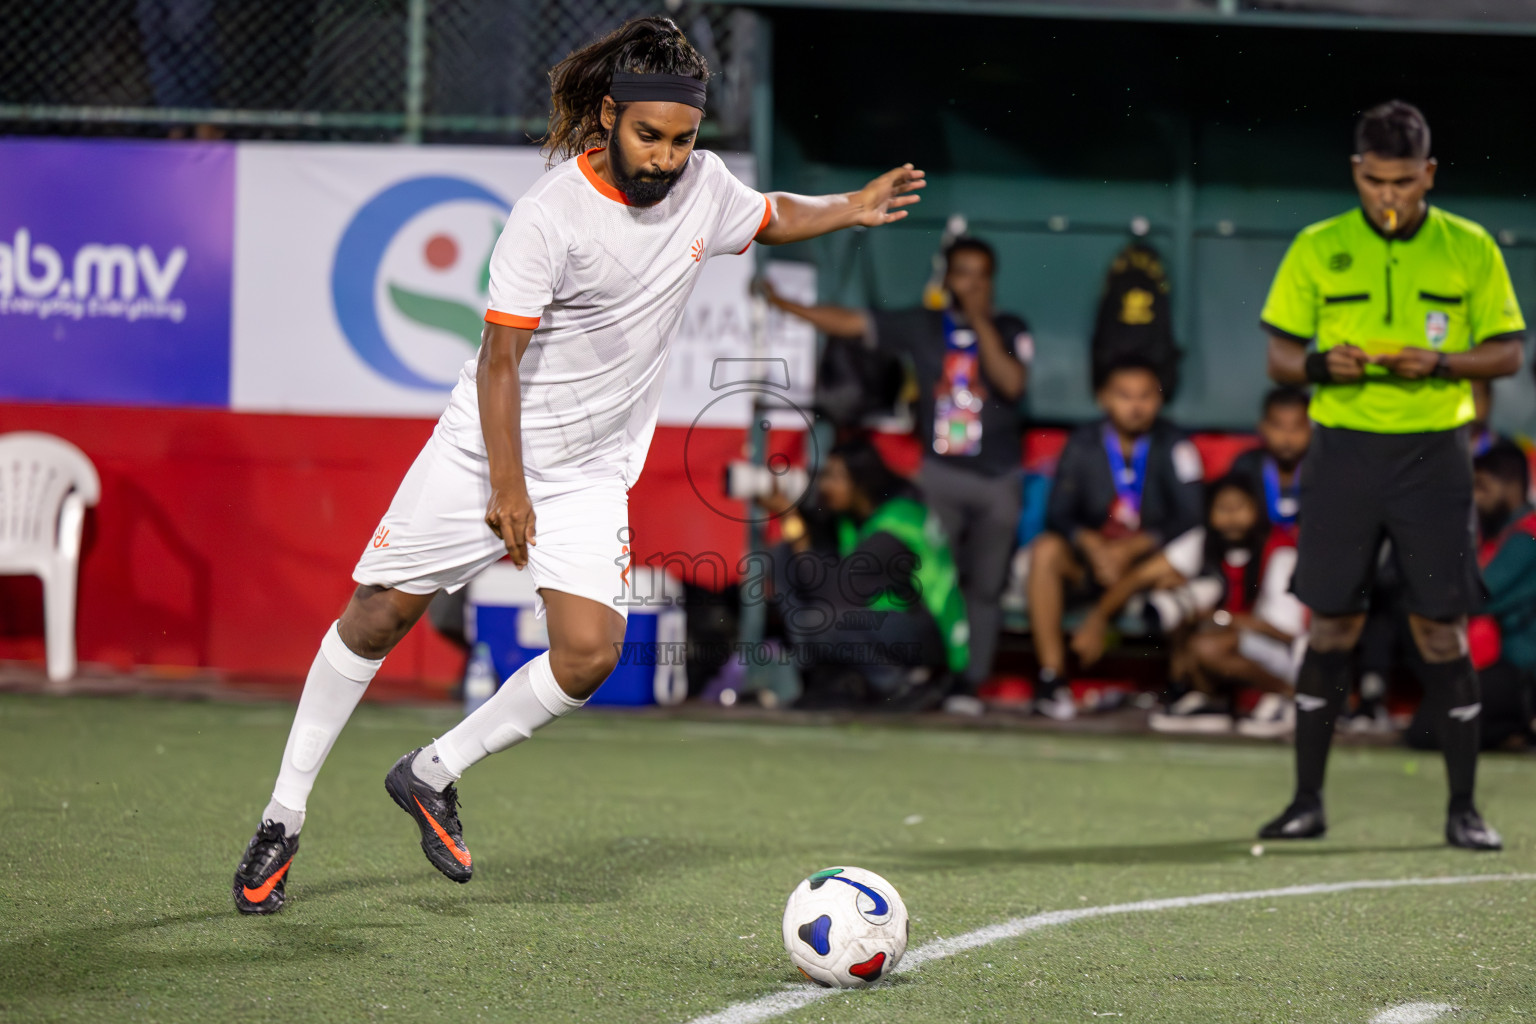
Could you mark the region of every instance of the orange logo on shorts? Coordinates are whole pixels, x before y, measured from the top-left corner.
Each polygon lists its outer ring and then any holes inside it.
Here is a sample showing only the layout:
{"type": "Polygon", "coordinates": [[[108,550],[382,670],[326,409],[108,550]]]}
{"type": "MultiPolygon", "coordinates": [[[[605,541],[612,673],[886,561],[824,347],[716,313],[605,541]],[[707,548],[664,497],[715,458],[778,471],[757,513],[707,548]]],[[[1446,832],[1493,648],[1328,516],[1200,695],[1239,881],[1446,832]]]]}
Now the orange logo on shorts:
{"type": "Polygon", "coordinates": [[[388,547],[387,538],[390,532],[388,528],[380,526],[373,538],[372,543],[372,547],[376,549],[381,548],[388,547]]]}
{"type": "Polygon", "coordinates": [[[694,262],[701,262],[704,251],[704,240],[700,237],[691,245],[691,256],[694,262]]]}

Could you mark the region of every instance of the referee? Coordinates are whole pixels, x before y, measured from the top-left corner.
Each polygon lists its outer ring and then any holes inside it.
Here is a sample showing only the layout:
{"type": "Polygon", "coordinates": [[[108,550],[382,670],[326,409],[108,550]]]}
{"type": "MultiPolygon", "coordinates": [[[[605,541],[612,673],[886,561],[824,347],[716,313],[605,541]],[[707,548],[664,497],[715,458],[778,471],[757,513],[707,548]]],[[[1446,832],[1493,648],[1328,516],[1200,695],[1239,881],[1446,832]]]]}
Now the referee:
{"type": "Polygon", "coordinates": [[[1427,124],[1417,108],[1397,100],[1368,110],[1356,125],[1353,175],[1362,206],[1306,228],[1296,237],[1280,265],[1263,311],[1270,376],[1279,383],[1314,385],[1309,412],[1317,428],[1302,470],[1299,557],[1293,588],[1312,613],[1308,648],[1297,683],[1296,790],[1291,806],[1259,832],[1262,839],[1316,838],[1327,831],[1321,794],[1332,733],[1352,680],[1351,655],[1361,634],[1381,542],[1391,539],[1407,590],[1411,632],[1422,659],[1417,671],[1439,722],[1450,790],[1446,838],[1451,845],[1476,850],[1499,850],[1502,838],[1481,819],[1473,800],[1481,707],[1478,680],[1468,654],[1467,617],[1484,598],[1472,530],[1472,480],[1466,425],[1474,418],[1470,381],[1511,375],[1521,367],[1524,324],[1500,249],[1485,228],[1426,203],[1436,172],[1427,124]]]}

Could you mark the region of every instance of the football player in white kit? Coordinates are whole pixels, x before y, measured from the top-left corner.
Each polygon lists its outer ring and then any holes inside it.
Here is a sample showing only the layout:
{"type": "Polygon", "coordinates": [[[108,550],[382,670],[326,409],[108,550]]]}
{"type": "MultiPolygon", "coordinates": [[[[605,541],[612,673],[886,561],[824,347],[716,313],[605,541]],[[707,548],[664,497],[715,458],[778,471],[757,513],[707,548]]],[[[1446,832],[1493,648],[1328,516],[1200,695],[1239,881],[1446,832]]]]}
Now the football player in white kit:
{"type": "Polygon", "coordinates": [[[718,156],[695,150],[708,77],[707,64],[668,18],[643,18],[572,54],[551,71],[552,111],[547,146],[553,157],[571,158],[549,170],[514,206],[490,260],[490,307],[479,353],[465,365],[444,416],[407,474],[354,572],[357,588],[341,617],[324,636],[297,709],[271,800],[237,868],[232,891],[238,911],[257,915],[281,910],[311,787],[332,745],[385,657],[421,616],[436,591],[457,589],[504,555],[531,573],[548,626],[550,650],[517,670],[490,700],[435,742],[401,757],[386,777],[386,790],[417,823],[428,860],[454,882],[469,882],[473,867],[458,818],[455,782],[468,767],[582,705],[615,667],[627,623],[621,576],[629,490],[640,474],[656,423],[669,342],[706,260],[746,251],[752,242],[787,244],[855,225],[878,226],[903,218],[925,177],[909,165],[888,172],[854,193],[816,197],[758,193],[731,176],[718,156]]]}

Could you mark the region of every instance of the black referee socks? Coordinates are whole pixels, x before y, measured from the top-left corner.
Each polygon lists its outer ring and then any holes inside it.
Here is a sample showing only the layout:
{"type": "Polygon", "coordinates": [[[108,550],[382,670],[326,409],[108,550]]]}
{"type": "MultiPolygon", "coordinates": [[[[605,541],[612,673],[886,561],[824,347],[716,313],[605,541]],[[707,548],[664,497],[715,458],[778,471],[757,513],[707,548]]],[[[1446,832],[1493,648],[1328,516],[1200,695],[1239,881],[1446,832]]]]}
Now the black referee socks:
{"type": "Polygon", "coordinates": [[[1479,681],[1470,658],[1464,656],[1450,662],[1428,663],[1416,658],[1415,671],[1423,687],[1424,697],[1440,721],[1440,735],[1450,793],[1449,813],[1453,814],[1472,809],[1477,762],[1480,746],[1481,697],[1479,681]]]}
{"type": "Polygon", "coordinates": [[[1308,806],[1319,805],[1335,723],[1351,686],[1353,657],[1350,650],[1324,652],[1308,649],[1299,672],[1296,701],[1297,714],[1295,738],[1296,750],[1296,802],[1308,806]]]}

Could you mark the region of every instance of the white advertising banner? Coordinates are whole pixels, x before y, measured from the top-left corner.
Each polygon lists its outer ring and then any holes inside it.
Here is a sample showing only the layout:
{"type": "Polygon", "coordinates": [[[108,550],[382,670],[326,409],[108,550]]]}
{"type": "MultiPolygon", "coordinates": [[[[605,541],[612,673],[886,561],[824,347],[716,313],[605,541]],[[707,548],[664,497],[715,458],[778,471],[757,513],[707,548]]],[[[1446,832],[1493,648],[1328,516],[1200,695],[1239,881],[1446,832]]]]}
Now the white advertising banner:
{"type": "MultiPolygon", "coordinates": [[[[511,205],[544,171],[544,157],[531,148],[428,147],[259,143],[239,146],[236,183],[231,405],[239,411],[422,417],[440,414],[462,365],[477,349],[486,302],[488,257],[511,205]]],[[[722,395],[714,370],[717,360],[757,356],[784,359],[791,401],[803,403],[812,383],[814,335],[775,316],[753,332],[754,304],[748,294],[755,261],[749,256],[714,258],[707,263],[673,343],[660,420],[666,424],[742,425],[752,413],[748,398],[722,395]],[[764,350],[754,351],[754,333],[762,339],[764,350]]],[[[740,154],[721,154],[734,174],[751,183],[752,160],[740,154]]],[[[795,292],[807,288],[802,270],[795,292]]]]}

